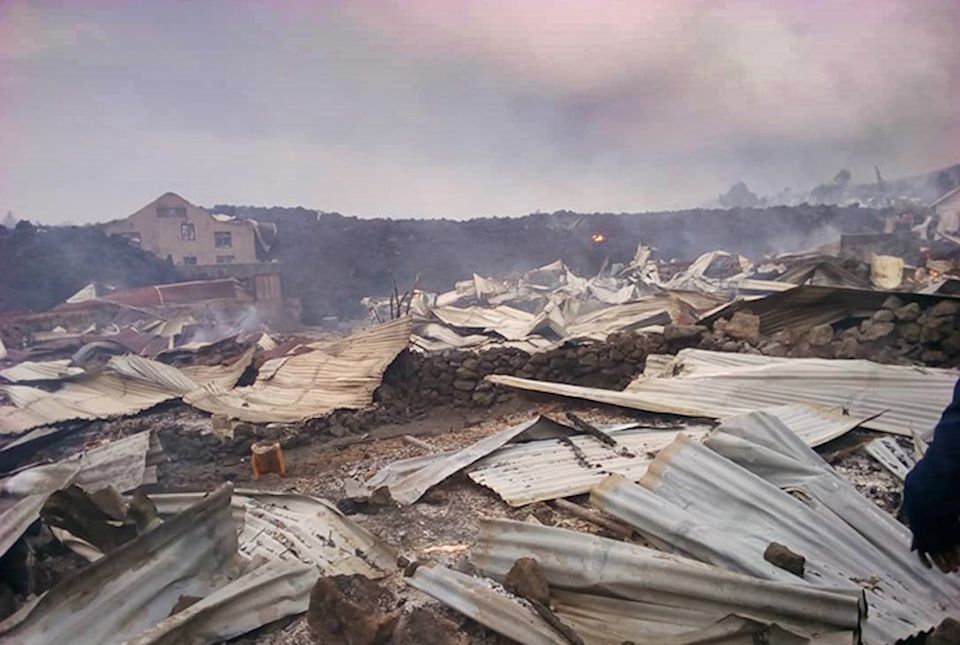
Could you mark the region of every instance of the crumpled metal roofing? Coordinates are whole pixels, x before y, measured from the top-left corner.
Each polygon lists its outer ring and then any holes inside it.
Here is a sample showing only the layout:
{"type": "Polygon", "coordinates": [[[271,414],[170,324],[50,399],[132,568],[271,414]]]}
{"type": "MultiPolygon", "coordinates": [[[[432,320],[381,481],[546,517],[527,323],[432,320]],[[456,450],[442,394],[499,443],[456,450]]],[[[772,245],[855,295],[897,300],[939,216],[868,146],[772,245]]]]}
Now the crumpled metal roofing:
{"type": "Polygon", "coordinates": [[[406,579],[408,584],[469,617],[481,624],[519,643],[526,645],[568,645],[569,641],[548,624],[528,605],[522,600],[499,591],[492,581],[458,572],[436,564],[417,567],[413,576],[406,579]]]}
{"type": "Polygon", "coordinates": [[[535,319],[534,315],[528,312],[504,305],[490,308],[477,306],[462,308],[451,306],[435,307],[431,311],[434,316],[448,326],[464,329],[479,329],[496,333],[508,340],[521,340],[528,336],[535,319]]]}
{"type": "Polygon", "coordinates": [[[0,406],[0,435],[16,435],[36,427],[72,420],[106,418],[135,414],[168,400],[180,397],[203,384],[222,387],[234,384],[252,359],[252,351],[248,351],[234,364],[226,366],[201,366],[181,369],[134,355],[112,358],[103,371],[94,375],[89,373],[62,384],[60,388],[53,392],[22,385],[0,385],[0,389],[14,402],[14,406],[0,406]]]}
{"type": "MultiPolygon", "coordinates": [[[[777,625],[734,615],[727,615],[699,610],[556,589],[550,589],[551,603],[555,615],[589,645],[621,645],[626,642],[645,643],[656,645],[771,643],[784,645],[807,642],[803,635],[791,632],[777,625]]],[[[551,626],[522,599],[510,594],[492,580],[463,573],[435,564],[420,566],[407,583],[496,632],[524,645],[539,644],[565,645],[570,642],[551,626]]],[[[842,638],[828,639],[819,634],[821,642],[843,642],[842,638]]],[[[852,641],[848,631],[845,642],[852,641]]]]}
{"type": "Polygon", "coordinates": [[[244,292],[238,280],[234,278],[203,280],[151,286],[114,292],[101,296],[100,300],[127,305],[144,306],[194,303],[212,300],[227,300],[250,299],[249,295],[244,292]]]}
{"type": "Polygon", "coordinates": [[[216,578],[224,572],[237,550],[237,535],[230,513],[231,486],[224,485],[190,509],[118,548],[52,588],[36,602],[0,623],[0,636],[11,642],[93,644],[125,641],[166,618],[182,596],[206,596],[218,586],[216,578]]]}
{"type": "Polygon", "coordinates": [[[80,469],[79,457],[51,464],[32,468],[32,473],[28,478],[20,477],[21,486],[11,486],[11,479],[3,480],[2,485],[3,494],[0,498],[0,557],[10,549],[37,518],[50,493],[67,486],[73,481],[80,469]]]}
{"type": "MultiPolygon", "coordinates": [[[[680,429],[644,428],[635,423],[604,425],[598,427],[618,442],[616,447],[607,446],[594,438],[542,416],[517,434],[521,426],[514,426],[459,450],[444,451],[390,462],[363,484],[370,491],[387,486],[398,502],[407,503],[455,472],[463,469],[474,482],[490,488],[511,505],[515,506],[586,493],[610,473],[619,473],[633,479],[639,479],[658,450],[670,443],[681,431],[693,436],[703,436],[709,426],[685,426],[680,429]],[[502,442],[503,436],[511,436],[507,443],[502,442]],[[567,436],[562,442],[556,436],[567,436]]],[[[797,432],[811,446],[822,445],[861,425],[865,420],[806,405],[787,405],[767,409],[797,432]]]]}
{"type": "MultiPolygon", "coordinates": [[[[586,493],[610,474],[620,474],[631,480],[641,479],[657,452],[673,441],[680,431],[693,438],[704,436],[709,427],[705,426],[691,426],[676,430],[638,428],[631,424],[627,427],[601,427],[620,443],[620,449],[608,446],[587,435],[574,436],[569,439],[581,450],[588,464],[584,465],[567,444],[554,439],[549,439],[506,446],[478,462],[469,470],[468,475],[474,482],[492,489],[511,506],[516,506],[586,493]]],[[[794,430],[811,446],[822,445],[859,426],[865,420],[803,405],[789,405],[766,409],[794,430]]]]}
{"type": "Polygon", "coordinates": [[[186,643],[197,645],[227,641],[247,633],[275,620],[305,612],[309,604],[309,594],[318,577],[315,568],[298,562],[282,561],[271,561],[260,566],[223,586],[186,608],[168,617],[132,638],[125,641],[123,645],[179,645],[186,643]]]}
{"type": "Polygon", "coordinates": [[[446,453],[440,457],[386,485],[393,500],[402,505],[412,504],[432,487],[445,479],[503,446],[515,437],[539,424],[545,423],[554,424],[543,416],[533,420],[515,425],[488,436],[460,450],[446,453]]]}
{"type": "Polygon", "coordinates": [[[471,553],[471,560],[480,570],[496,579],[503,580],[518,558],[535,558],[551,589],[603,595],[620,599],[712,613],[720,616],[738,614],[811,632],[858,630],[861,619],[860,593],[846,590],[813,587],[800,582],[785,582],[760,579],[636,545],[568,530],[508,520],[486,519],[482,524],[478,542],[471,553]]]}
{"type": "Polygon", "coordinates": [[[210,494],[192,493],[151,496],[166,521],[118,549],[100,557],[90,567],[54,587],[40,602],[0,624],[0,636],[19,642],[58,643],[67,641],[82,643],[121,642],[133,645],[222,642],[308,608],[310,591],[320,575],[359,574],[377,578],[396,571],[397,551],[340,513],[325,500],[293,494],[244,491],[234,494],[229,484],[210,494]],[[170,616],[171,607],[184,596],[198,596],[199,601],[170,616]]]}
{"type": "Polygon", "coordinates": [[[880,437],[868,443],[864,448],[866,452],[900,480],[904,481],[907,475],[916,464],[917,458],[903,449],[893,437],[880,437]]]}
{"type": "Polygon", "coordinates": [[[70,359],[48,361],[25,361],[1,371],[0,376],[12,383],[37,381],[60,380],[85,373],[83,368],[72,366],[70,359]]]}
{"type": "Polygon", "coordinates": [[[410,318],[402,318],[356,333],[339,341],[310,344],[312,351],[283,358],[281,363],[264,378],[259,377],[252,386],[229,389],[214,383],[183,396],[185,402],[207,412],[225,414],[232,418],[253,422],[296,421],[319,416],[341,408],[357,409],[369,405],[387,367],[409,344],[411,325],[410,318]]]}
{"type": "Polygon", "coordinates": [[[122,439],[106,443],[55,463],[32,467],[0,481],[0,555],[6,552],[37,518],[49,495],[72,484],[80,486],[90,493],[109,486],[119,492],[125,492],[157,481],[157,465],[163,457],[162,448],[153,431],[145,431],[122,439]]]}
{"type": "Polygon", "coordinates": [[[866,428],[910,436],[916,431],[923,437],[929,437],[943,410],[950,403],[958,374],[952,370],[878,364],[863,360],[835,360],[808,358],[783,358],[688,349],[680,352],[671,368],[666,370],[670,375],[657,378],[642,376],[622,391],[609,390],[496,375],[486,377],[491,382],[516,388],[566,396],[655,412],[719,418],[784,404],[803,403],[844,410],[854,417],[872,417],[863,423],[866,428]]]}
{"type": "Polygon", "coordinates": [[[889,643],[934,626],[946,615],[955,615],[960,607],[960,582],[925,568],[909,550],[909,531],[857,492],[775,417],[760,412],[729,419],[701,445],[682,436],[660,454],[638,485],[613,476],[594,489],[590,500],[601,509],[627,522],[653,541],[733,571],[785,582],[842,587],[865,593],[870,611],[862,626],[866,643],[889,643]],[[766,561],[762,555],[770,542],[779,542],[807,559],[804,581],[766,561]]]}
{"type": "Polygon", "coordinates": [[[590,645],[621,645],[626,642],[647,643],[654,645],[671,645],[768,643],[772,645],[784,645],[802,643],[811,640],[818,642],[851,642],[850,631],[828,635],[818,634],[813,640],[800,633],[794,633],[778,625],[735,615],[724,615],[682,607],[674,607],[591,594],[565,591],[558,591],[551,594],[556,614],[563,622],[571,627],[590,645]]]}
{"type": "MultiPolygon", "coordinates": [[[[580,435],[568,438],[579,450],[588,463],[584,465],[569,445],[554,438],[507,446],[478,462],[468,473],[469,478],[478,484],[491,489],[512,506],[522,506],[530,503],[586,493],[610,473],[620,473],[630,478],[639,478],[645,473],[654,453],[675,439],[677,431],[642,428],[637,429],[611,430],[603,427],[619,443],[619,449],[607,445],[588,435],[580,435]]],[[[702,435],[707,429],[703,428],[689,430],[702,435]]]]}
{"type": "MultiPolygon", "coordinates": [[[[320,498],[303,495],[240,489],[233,494],[232,505],[234,518],[239,528],[239,552],[251,558],[260,556],[272,560],[294,560],[310,565],[325,575],[362,574],[371,577],[381,577],[396,570],[397,553],[395,549],[338,511],[334,505],[320,498]]],[[[162,517],[181,512],[205,496],[201,493],[171,493],[150,496],[162,517]]]]}

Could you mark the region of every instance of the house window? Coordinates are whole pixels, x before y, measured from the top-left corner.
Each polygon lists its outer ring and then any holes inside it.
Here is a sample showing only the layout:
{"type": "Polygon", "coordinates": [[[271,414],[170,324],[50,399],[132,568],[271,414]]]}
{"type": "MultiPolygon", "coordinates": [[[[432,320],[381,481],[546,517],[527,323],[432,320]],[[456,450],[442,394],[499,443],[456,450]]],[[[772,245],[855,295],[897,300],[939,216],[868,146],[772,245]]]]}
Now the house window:
{"type": "Polygon", "coordinates": [[[232,232],[214,232],[215,240],[215,248],[232,248],[232,232]]]}
{"type": "Polygon", "coordinates": [[[119,235],[125,239],[131,244],[133,244],[140,247],[142,243],[141,238],[141,234],[138,232],[130,232],[128,233],[120,233],[119,235]]]}
{"type": "Polygon", "coordinates": [[[156,206],[157,217],[186,217],[186,211],[185,207],[165,206],[156,206]]]}
{"type": "Polygon", "coordinates": [[[196,240],[196,234],[195,225],[192,223],[181,223],[180,228],[181,239],[187,241],[192,241],[196,240]]]}
{"type": "Polygon", "coordinates": [[[183,258],[183,264],[186,265],[197,265],[197,258],[194,256],[186,256],[184,257],[183,258]]]}
{"type": "Polygon", "coordinates": [[[231,255],[217,255],[216,258],[216,264],[230,264],[234,263],[235,256],[231,255]]]}

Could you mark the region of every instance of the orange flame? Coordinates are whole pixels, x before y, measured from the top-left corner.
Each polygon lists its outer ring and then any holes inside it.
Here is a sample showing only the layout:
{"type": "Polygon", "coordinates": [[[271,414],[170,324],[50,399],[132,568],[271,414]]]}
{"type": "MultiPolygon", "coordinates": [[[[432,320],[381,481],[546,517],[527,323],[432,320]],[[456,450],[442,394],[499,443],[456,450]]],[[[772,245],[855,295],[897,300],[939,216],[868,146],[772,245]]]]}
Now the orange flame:
{"type": "Polygon", "coordinates": [[[591,238],[594,243],[603,243],[607,237],[603,234],[598,232],[592,234],[591,238]]]}

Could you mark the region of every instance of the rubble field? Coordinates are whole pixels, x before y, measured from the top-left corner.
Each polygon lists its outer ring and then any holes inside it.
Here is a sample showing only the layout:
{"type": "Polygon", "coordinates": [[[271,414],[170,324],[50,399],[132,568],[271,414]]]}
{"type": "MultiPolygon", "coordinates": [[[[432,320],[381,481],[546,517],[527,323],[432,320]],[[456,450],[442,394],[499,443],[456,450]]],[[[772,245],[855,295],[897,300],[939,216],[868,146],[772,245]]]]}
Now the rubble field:
{"type": "Polygon", "coordinates": [[[418,287],[362,300],[368,317],[339,332],[309,327],[280,331],[269,324],[272,310],[231,280],[196,281],[104,295],[89,289],[48,311],[8,317],[0,336],[0,640],[11,642],[244,643],[498,643],[937,642],[958,609],[960,582],[925,568],[909,549],[911,531],[897,520],[903,477],[922,455],[959,376],[960,314],[950,259],[926,251],[907,257],[822,250],[753,259],[719,250],[679,264],[640,243],[632,258],[585,277],[560,260],[532,270],[466,279],[437,294],[418,287]]]}

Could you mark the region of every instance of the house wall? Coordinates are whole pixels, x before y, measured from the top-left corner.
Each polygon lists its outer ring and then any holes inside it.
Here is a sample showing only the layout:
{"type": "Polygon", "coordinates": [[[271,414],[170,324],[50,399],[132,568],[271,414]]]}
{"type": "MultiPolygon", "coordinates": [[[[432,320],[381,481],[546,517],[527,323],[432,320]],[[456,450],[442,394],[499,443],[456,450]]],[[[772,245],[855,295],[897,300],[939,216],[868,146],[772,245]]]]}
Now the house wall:
{"type": "Polygon", "coordinates": [[[185,265],[184,258],[196,258],[196,265],[216,265],[219,256],[232,256],[232,263],[256,263],[255,234],[253,224],[244,220],[225,222],[218,221],[203,209],[172,193],[167,193],[125,219],[103,225],[105,233],[125,235],[139,234],[141,247],[163,258],[171,257],[175,265],[185,265]],[[216,248],[214,235],[218,232],[230,232],[232,245],[228,248],[216,248]],[[181,224],[192,224],[195,231],[195,240],[182,240],[181,224]],[[158,215],[158,209],[179,209],[176,214],[158,215]]]}
{"type": "Polygon", "coordinates": [[[955,233],[960,231],[960,192],[955,192],[935,206],[939,219],[937,230],[949,233],[955,233]]]}

